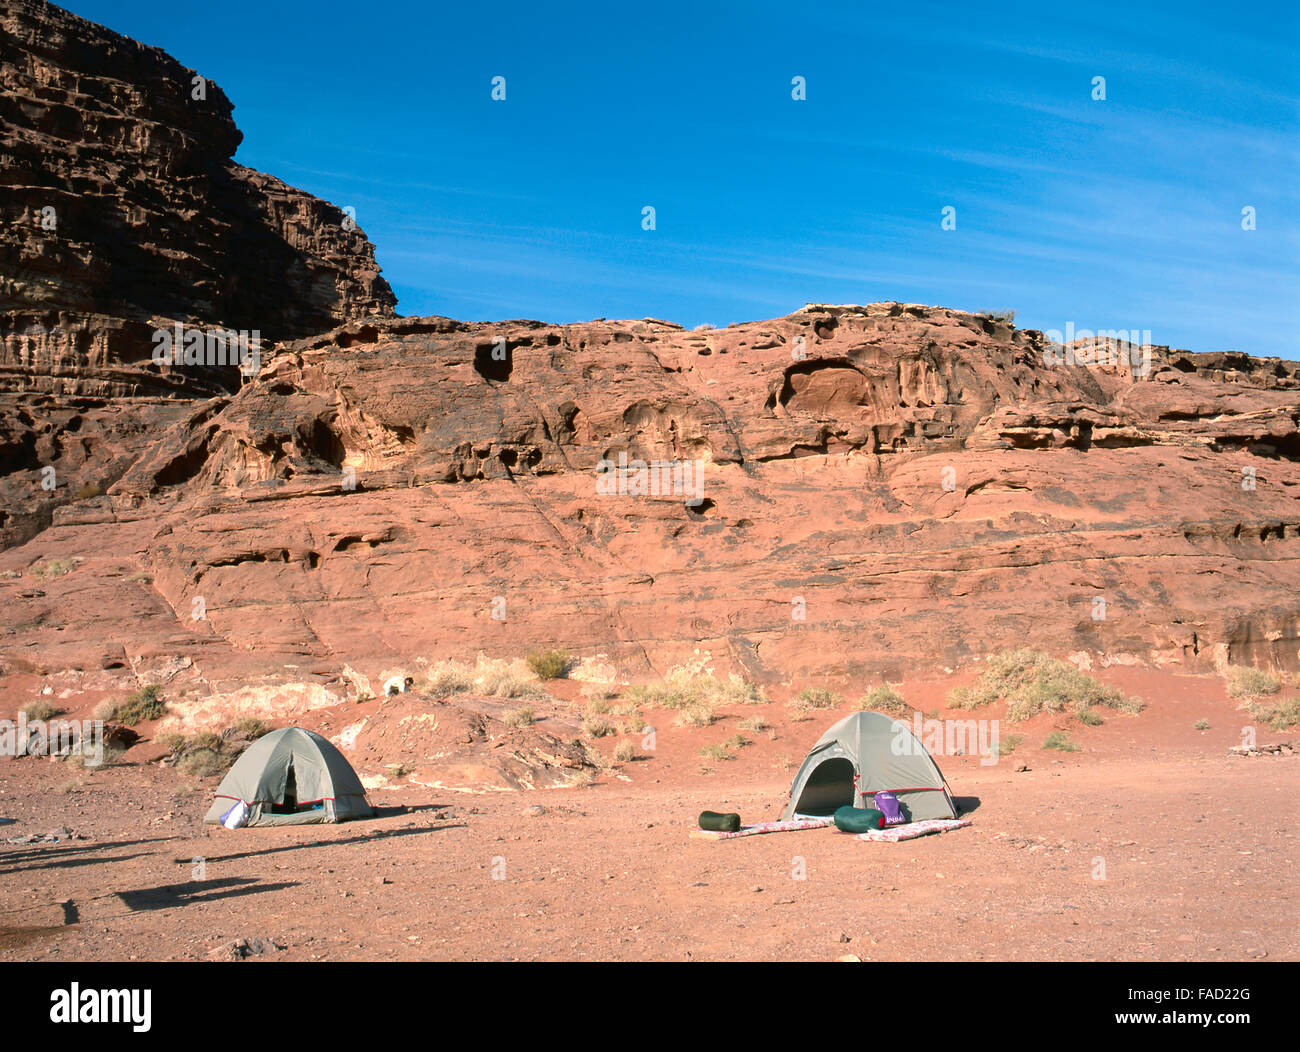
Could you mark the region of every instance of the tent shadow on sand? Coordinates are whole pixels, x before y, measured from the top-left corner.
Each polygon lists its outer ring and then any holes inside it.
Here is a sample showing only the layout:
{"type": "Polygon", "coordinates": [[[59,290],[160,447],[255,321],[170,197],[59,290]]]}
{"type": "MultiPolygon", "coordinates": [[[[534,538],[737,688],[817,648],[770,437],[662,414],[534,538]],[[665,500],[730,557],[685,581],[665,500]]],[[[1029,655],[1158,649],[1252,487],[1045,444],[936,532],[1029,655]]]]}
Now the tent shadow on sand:
{"type": "Polygon", "coordinates": [[[301,882],[262,883],[253,878],[237,878],[231,877],[115,892],[116,896],[133,912],[169,909],[219,900],[299,887],[301,882]]]}
{"type": "MultiPolygon", "coordinates": [[[[335,848],[364,843],[369,844],[392,838],[420,835],[458,828],[466,828],[465,823],[447,823],[441,825],[412,829],[385,830],[347,837],[314,839],[221,855],[205,854],[205,861],[209,863],[230,861],[292,851],[335,848]]],[[[188,865],[192,860],[187,858],[173,858],[174,863],[188,865]]]]}

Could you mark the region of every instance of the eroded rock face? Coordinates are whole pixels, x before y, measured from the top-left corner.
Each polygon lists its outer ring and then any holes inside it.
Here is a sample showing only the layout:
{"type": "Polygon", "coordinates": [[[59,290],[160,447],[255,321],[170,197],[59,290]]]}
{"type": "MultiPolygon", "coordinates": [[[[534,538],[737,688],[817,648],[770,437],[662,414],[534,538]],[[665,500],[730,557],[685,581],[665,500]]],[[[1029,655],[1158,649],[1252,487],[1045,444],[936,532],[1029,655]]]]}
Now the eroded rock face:
{"type": "MultiPolygon", "coordinates": [[[[164,55],[32,0],[3,0],[5,169],[22,214],[0,232],[0,498],[0,689],[53,679],[71,693],[156,682],[198,716],[212,699],[353,699],[359,680],[480,653],[504,657],[559,644],[628,678],[652,676],[690,657],[772,684],[839,678],[849,690],[882,676],[957,666],[1010,645],[1029,645],[1085,663],[1148,662],[1204,670],[1228,662],[1300,669],[1300,374],[1295,363],[1094,342],[1057,352],[1040,335],[988,317],[911,304],[813,305],[786,317],[691,333],[663,320],[465,324],[445,318],[397,318],[367,242],[332,208],[229,161],[238,139],[224,95],[209,82],[204,109],[187,93],[193,76],[164,55]],[[169,319],[260,331],[267,341],[260,371],[241,386],[234,370],[149,362],[151,329],[169,319]],[[34,222],[47,197],[56,200],[57,240],[34,222]]],[[[532,759],[508,777],[526,782],[532,759]]]]}
{"type": "Polygon", "coordinates": [[[276,342],[320,332],[351,318],[392,315],[395,300],[375,261],[373,247],[341,210],[231,160],[241,139],[223,91],[159,50],[138,43],[39,0],[0,0],[0,404],[0,545],[23,541],[48,522],[52,508],[112,483],[168,425],[188,418],[191,401],[239,389],[239,367],[218,362],[158,364],[152,360],[158,329],[232,330],[259,337],[265,355],[276,342]],[[28,471],[54,469],[53,488],[33,491],[28,471]]]}
{"type": "Polygon", "coordinates": [[[354,321],[328,334],[288,344],[238,393],[193,403],[190,415],[158,435],[101,495],[55,511],[49,529],[0,557],[0,603],[8,619],[0,656],[17,668],[127,668],[184,655],[213,691],[248,683],[314,682],[345,691],[344,664],[373,676],[388,667],[561,645],[613,664],[624,678],[658,674],[696,652],[768,684],[837,676],[849,683],[957,665],[1013,644],[1061,654],[1207,670],[1225,662],[1300,667],[1300,377],[1293,363],[1149,349],[1147,368],[1047,364],[1041,335],[946,309],[880,305],[808,308],[783,318],[691,333],[663,321],[465,324],[437,318],[354,321]],[[608,492],[600,466],[601,462],[700,462],[702,491],[608,492]],[[33,579],[36,568],[76,556],[86,559],[65,575],[33,579]]]}
{"type": "Polygon", "coordinates": [[[0,226],[0,390],[63,392],[100,397],[169,392],[179,383],[194,391],[213,386],[238,387],[231,370],[191,370],[169,378],[150,362],[151,334],[160,320],[259,332],[268,341],[306,336],[355,317],[391,314],[396,300],[375,263],[373,247],[341,210],[231,160],[242,137],[232,119],[232,105],[219,87],[157,49],[138,43],[39,0],[0,0],[0,179],[5,187],[4,222],[0,226]]]}

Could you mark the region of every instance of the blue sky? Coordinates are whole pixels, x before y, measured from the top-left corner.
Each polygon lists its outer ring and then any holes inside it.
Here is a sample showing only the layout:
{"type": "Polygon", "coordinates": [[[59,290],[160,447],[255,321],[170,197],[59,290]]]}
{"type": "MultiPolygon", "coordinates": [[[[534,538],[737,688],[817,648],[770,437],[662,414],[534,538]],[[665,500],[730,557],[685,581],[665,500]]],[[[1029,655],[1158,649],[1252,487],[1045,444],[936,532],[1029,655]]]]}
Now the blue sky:
{"type": "Polygon", "coordinates": [[[341,205],[352,205],[406,314],[442,314],[470,321],[525,317],[556,321],[655,316],[693,326],[779,316],[812,302],[912,301],[974,310],[1013,308],[1022,327],[1147,328],[1156,344],[1300,358],[1300,4],[1282,3],[897,4],[790,2],[607,4],[345,2],[293,0],[180,5],[171,0],[69,0],[70,10],[167,51],[224,87],[245,137],[236,159],[341,205]],[[491,101],[491,78],[506,76],[506,102],[491,101]],[[807,101],[791,100],[793,76],[806,77],[807,101]],[[1091,99],[1093,77],[1106,77],[1106,101],[1091,99]],[[956,208],[957,230],[941,229],[943,207],[956,208]],[[643,206],[656,208],[656,230],[642,230],[643,206]],[[1257,229],[1241,229],[1244,206],[1255,207],[1257,229]]]}

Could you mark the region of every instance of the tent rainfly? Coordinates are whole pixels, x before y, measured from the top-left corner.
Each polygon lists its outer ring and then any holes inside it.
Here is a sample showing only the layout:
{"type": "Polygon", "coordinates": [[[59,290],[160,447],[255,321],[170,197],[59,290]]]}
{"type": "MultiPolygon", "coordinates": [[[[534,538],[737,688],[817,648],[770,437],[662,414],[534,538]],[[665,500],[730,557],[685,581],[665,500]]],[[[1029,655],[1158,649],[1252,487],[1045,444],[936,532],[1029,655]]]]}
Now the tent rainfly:
{"type": "Polygon", "coordinates": [[[826,731],[809,753],[796,773],[782,818],[787,821],[797,815],[829,817],[841,806],[870,807],[873,793],[886,790],[895,793],[909,821],[957,817],[956,808],[944,778],[931,756],[907,726],[881,713],[862,711],[843,718],[826,731]]]}
{"type": "Polygon", "coordinates": [[[339,822],[373,815],[360,780],[342,753],[324,737],[311,731],[292,727],[275,730],[259,739],[243,753],[219,785],[213,803],[203,821],[220,825],[223,816],[242,801],[248,808],[247,826],[260,826],[339,822]]]}

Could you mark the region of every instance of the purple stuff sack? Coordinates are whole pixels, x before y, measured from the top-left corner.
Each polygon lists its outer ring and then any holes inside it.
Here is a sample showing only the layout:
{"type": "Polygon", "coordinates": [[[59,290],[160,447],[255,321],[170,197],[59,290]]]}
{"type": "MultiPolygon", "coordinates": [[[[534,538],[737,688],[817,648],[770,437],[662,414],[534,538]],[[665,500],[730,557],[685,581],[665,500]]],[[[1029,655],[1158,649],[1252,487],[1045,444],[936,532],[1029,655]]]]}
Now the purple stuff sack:
{"type": "Polygon", "coordinates": [[[875,808],[881,812],[883,816],[882,826],[886,827],[906,823],[906,819],[902,812],[900,804],[897,798],[892,792],[881,791],[875,793],[873,799],[875,808]]]}

